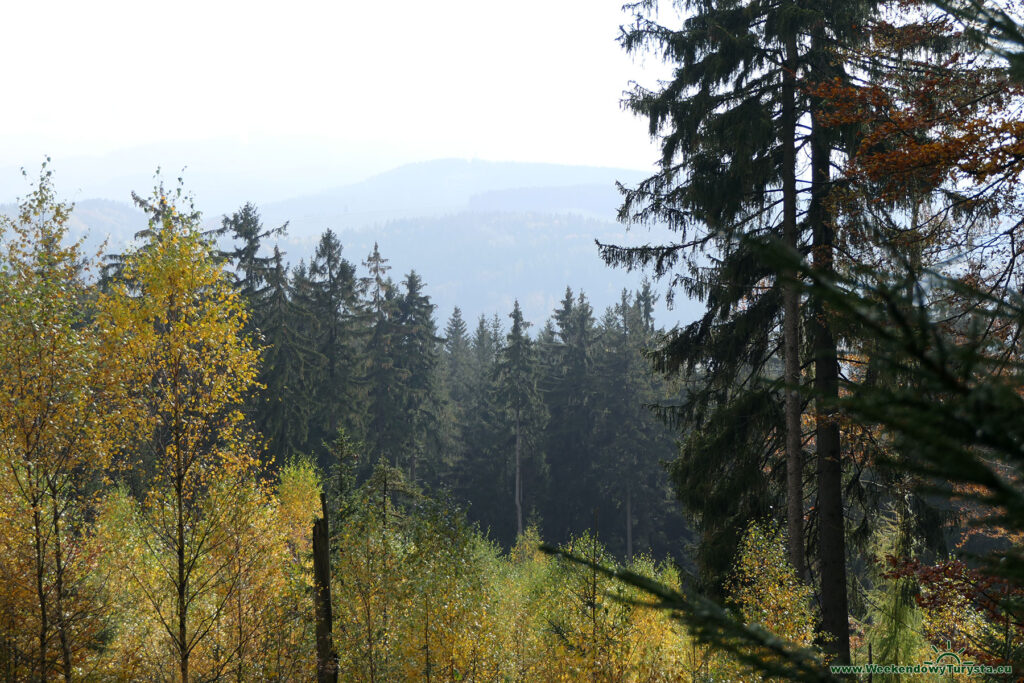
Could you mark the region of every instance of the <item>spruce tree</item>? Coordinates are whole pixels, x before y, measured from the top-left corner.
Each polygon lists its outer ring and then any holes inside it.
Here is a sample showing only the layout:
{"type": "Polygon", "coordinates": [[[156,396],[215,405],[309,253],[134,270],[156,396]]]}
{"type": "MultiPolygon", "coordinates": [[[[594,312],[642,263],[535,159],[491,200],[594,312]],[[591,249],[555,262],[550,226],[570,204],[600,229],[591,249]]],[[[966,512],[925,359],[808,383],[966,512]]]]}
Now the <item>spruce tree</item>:
{"type": "Polygon", "coordinates": [[[355,267],[342,256],[343,247],[332,230],[327,230],[322,235],[309,266],[307,291],[317,325],[316,348],[323,360],[324,374],[318,383],[315,397],[316,413],[310,438],[318,452],[323,452],[323,445],[334,440],[340,428],[353,429],[351,417],[357,404],[355,369],[358,363],[357,333],[354,328],[356,291],[355,267]]]}
{"type": "Polygon", "coordinates": [[[433,318],[434,306],[424,291],[423,282],[415,271],[411,271],[402,282],[405,291],[398,300],[395,324],[396,341],[394,364],[404,381],[401,390],[401,419],[405,426],[405,437],[401,446],[407,460],[409,480],[415,483],[423,473],[419,471],[423,464],[429,465],[431,477],[436,474],[441,443],[438,437],[441,429],[439,418],[441,412],[439,378],[440,343],[444,340],[436,336],[436,325],[433,318]]]}
{"type": "Polygon", "coordinates": [[[244,298],[253,304],[275,265],[274,256],[262,255],[266,239],[286,234],[288,222],[276,228],[268,229],[264,227],[259,212],[253,203],[247,203],[231,215],[222,217],[221,228],[212,233],[218,237],[228,236],[234,243],[230,249],[219,252],[219,257],[228,261],[234,270],[236,285],[244,298]]]}
{"type": "Polygon", "coordinates": [[[460,413],[461,457],[454,466],[451,479],[451,487],[454,497],[467,502],[469,515],[500,542],[507,543],[512,540],[510,533],[503,533],[509,527],[506,501],[508,496],[503,484],[507,479],[500,449],[495,436],[499,423],[495,386],[497,358],[501,347],[500,340],[493,335],[493,320],[481,315],[470,339],[468,353],[467,393],[460,413]]]}
{"type": "Polygon", "coordinates": [[[781,293],[773,284],[773,273],[743,249],[739,237],[748,233],[779,232],[777,192],[768,192],[781,186],[779,121],[781,68],[766,72],[766,62],[779,54],[743,6],[702,3],[679,31],[662,26],[643,15],[653,6],[639,5],[636,22],[622,38],[628,52],[651,46],[677,65],[675,81],[657,92],[636,89],[626,102],[638,114],[649,119],[651,134],[662,135],[661,171],[628,192],[619,217],[634,222],[661,220],[680,236],[670,244],[624,249],[604,245],[602,252],[609,264],[631,266],[653,265],[656,277],[670,274],[687,295],[705,300],[707,310],[698,321],[672,332],[654,359],[658,370],[684,374],[688,390],[687,399],[672,418],[687,430],[681,454],[672,465],[673,480],[684,504],[697,517],[703,535],[699,558],[706,582],[713,591],[727,571],[740,534],[751,519],[762,518],[779,498],[762,473],[779,469],[768,460],[782,446],[775,437],[784,425],[778,395],[761,382],[774,371],[781,293]],[[709,265],[704,262],[708,252],[715,256],[709,265]]]}
{"type": "Polygon", "coordinates": [[[373,251],[363,263],[370,274],[361,280],[361,290],[366,298],[364,304],[367,314],[368,335],[365,350],[365,371],[362,379],[367,398],[366,443],[371,462],[382,459],[396,467],[401,457],[403,445],[407,442],[406,432],[410,426],[403,421],[402,400],[403,384],[407,378],[396,362],[398,339],[397,318],[399,314],[400,296],[394,282],[386,275],[390,269],[375,243],[373,251]]]}
{"type": "Polygon", "coordinates": [[[316,393],[312,371],[318,359],[313,340],[304,335],[310,328],[309,322],[302,320],[302,311],[292,299],[291,284],[279,250],[275,247],[272,267],[266,275],[266,290],[255,320],[265,346],[259,381],[266,387],[253,413],[256,428],[267,440],[269,450],[276,464],[283,465],[290,456],[305,450],[308,439],[309,424],[314,405],[310,399],[316,393]]]}
{"type": "Polygon", "coordinates": [[[472,395],[472,357],[471,342],[466,324],[460,308],[456,306],[446,325],[440,361],[440,374],[442,382],[444,410],[442,419],[443,441],[443,459],[439,464],[439,478],[448,489],[457,486],[458,475],[465,463],[467,438],[466,429],[472,395]]]}
{"type": "Polygon", "coordinates": [[[593,363],[596,332],[592,309],[584,294],[575,295],[568,287],[559,307],[553,314],[554,339],[547,339],[542,330],[542,387],[550,420],[545,436],[544,450],[548,455],[551,491],[544,517],[548,537],[563,542],[580,529],[591,528],[594,523],[595,509],[600,506],[594,483],[593,460],[595,377],[593,363]]]}
{"type": "Polygon", "coordinates": [[[303,347],[307,352],[306,360],[302,365],[302,378],[301,385],[308,391],[300,398],[302,414],[306,416],[303,431],[306,435],[301,449],[302,453],[313,453],[318,451],[321,445],[320,435],[323,431],[315,427],[319,413],[317,398],[320,391],[319,386],[325,374],[326,361],[317,342],[321,336],[321,324],[316,314],[317,306],[315,287],[310,279],[308,267],[302,259],[290,271],[289,293],[291,306],[289,326],[298,339],[303,340],[303,347]]]}
{"type": "Polygon", "coordinates": [[[653,324],[648,306],[653,298],[648,287],[632,298],[623,290],[619,304],[605,312],[598,330],[598,352],[595,359],[597,389],[594,466],[597,476],[597,487],[603,499],[614,502],[621,516],[605,515],[600,526],[602,537],[607,539],[609,549],[619,551],[629,562],[637,549],[649,552],[679,547],[679,538],[664,538],[664,530],[672,528],[672,517],[676,510],[671,501],[660,462],[672,458],[675,443],[669,431],[649,408],[651,403],[669,398],[661,380],[650,372],[649,362],[641,354],[653,341],[653,324]]]}
{"type": "Polygon", "coordinates": [[[496,368],[496,387],[497,401],[506,431],[511,434],[513,471],[513,502],[516,538],[520,537],[524,530],[524,469],[529,459],[533,471],[539,471],[542,466],[542,459],[536,449],[546,416],[537,384],[537,361],[534,347],[526,331],[528,324],[524,319],[518,301],[516,301],[510,317],[512,322],[505,344],[500,353],[496,368]]]}
{"type": "Polygon", "coordinates": [[[458,406],[463,406],[468,398],[471,388],[471,340],[460,308],[456,306],[446,325],[444,334],[443,353],[446,386],[450,397],[458,406]]]}
{"type": "MultiPolygon", "coordinates": [[[[635,87],[625,104],[650,122],[650,133],[661,141],[660,171],[627,193],[619,217],[632,222],[663,222],[680,237],[667,245],[627,249],[605,246],[602,253],[610,263],[628,266],[653,265],[658,277],[676,271],[672,283],[708,305],[703,318],[671,334],[657,359],[667,373],[683,372],[694,382],[688,399],[676,416],[691,429],[673,471],[684,502],[690,488],[710,484],[710,496],[687,501],[691,509],[710,512],[709,501],[724,505],[701,518],[704,535],[702,561],[707,579],[719,577],[745,523],[777,507],[785,468],[791,561],[799,568],[803,561],[803,482],[799,432],[799,304],[791,272],[777,273],[746,246],[745,237],[774,237],[794,251],[811,246],[819,269],[831,270],[833,242],[827,199],[831,184],[828,156],[845,142],[840,128],[825,128],[814,113],[820,103],[807,96],[807,82],[846,78],[828,54],[829,44],[854,44],[863,37],[856,28],[873,8],[873,0],[839,4],[698,1],[678,31],[652,19],[657,4],[649,0],[632,5],[637,20],[621,37],[627,52],[652,49],[676,66],[673,79],[654,91],[635,87]],[[801,178],[799,170],[810,158],[811,178],[801,178]],[[778,484],[764,481],[763,471],[772,471],[778,484]],[[784,466],[774,455],[786,451],[784,466]]],[[[815,363],[820,574],[824,627],[840,661],[849,660],[839,433],[829,407],[837,395],[837,343],[821,308],[811,305],[811,339],[815,363]]]]}
{"type": "MultiPolygon", "coordinates": [[[[231,242],[230,248],[215,250],[215,258],[228,264],[236,290],[240,293],[250,312],[245,327],[246,332],[255,336],[258,344],[269,344],[264,332],[267,324],[268,306],[281,304],[279,300],[272,304],[270,298],[283,293],[271,291],[270,278],[274,276],[274,269],[281,265],[276,245],[274,255],[264,255],[266,239],[284,234],[287,228],[287,223],[273,229],[264,228],[259,212],[252,203],[247,203],[230,216],[223,216],[220,228],[204,234],[208,237],[228,238],[231,242]]],[[[262,427],[262,420],[267,418],[265,411],[268,396],[280,395],[280,388],[269,381],[272,368],[265,364],[261,368],[260,381],[267,389],[264,396],[255,392],[247,399],[246,414],[256,422],[257,429],[262,427]]]]}

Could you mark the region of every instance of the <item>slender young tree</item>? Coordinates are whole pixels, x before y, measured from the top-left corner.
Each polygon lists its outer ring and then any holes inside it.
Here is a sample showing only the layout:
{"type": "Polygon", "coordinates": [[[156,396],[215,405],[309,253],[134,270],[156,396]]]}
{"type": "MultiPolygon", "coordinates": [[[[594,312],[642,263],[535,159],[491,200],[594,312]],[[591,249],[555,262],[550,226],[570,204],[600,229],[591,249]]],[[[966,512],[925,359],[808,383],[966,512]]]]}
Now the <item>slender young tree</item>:
{"type": "Polygon", "coordinates": [[[21,633],[3,633],[4,643],[34,639],[18,648],[31,665],[15,673],[27,680],[73,679],[87,648],[97,647],[99,607],[94,590],[85,582],[88,562],[84,555],[83,522],[89,513],[86,492],[95,475],[110,463],[109,453],[117,441],[124,395],[119,386],[117,367],[122,360],[104,352],[104,327],[87,318],[87,291],[80,244],[66,244],[72,207],[56,200],[50,173],[44,166],[39,180],[14,217],[0,217],[0,414],[0,515],[6,527],[4,560],[18,576],[13,584],[5,584],[5,604],[14,594],[32,595],[32,604],[10,605],[20,613],[21,633]],[[15,562],[16,557],[29,559],[24,565],[15,562]]]}
{"type": "Polygon", "coordinates": [[[241,510],[226,493],[209,505],[209,493],[222,480],[249,476],[254,465],[253,449],[244,435],[240,406],[256,379],[259,354],[243,333],[246,317],[244,303],[196,228],[198,215],[178,212],[176,201],[159,186],[152,201],[138,201],[150,215],[149,244],[126,258],[123,281],[98,302],[100,325],[121,332],[113,342],[134,371],[128,379],[136,398],[136,423],[139,450],[147,451],[151,472],[144,502],[134,515],[137,526],[136,543],[144,562],[130,563],[132,577],[170,642],[180,682],[189,682],[192,654],[208,640],[239,579],[232,571],[231,555],[217,553],[231,538],[224,531],[237,525],[232,517],[241,510]]]}

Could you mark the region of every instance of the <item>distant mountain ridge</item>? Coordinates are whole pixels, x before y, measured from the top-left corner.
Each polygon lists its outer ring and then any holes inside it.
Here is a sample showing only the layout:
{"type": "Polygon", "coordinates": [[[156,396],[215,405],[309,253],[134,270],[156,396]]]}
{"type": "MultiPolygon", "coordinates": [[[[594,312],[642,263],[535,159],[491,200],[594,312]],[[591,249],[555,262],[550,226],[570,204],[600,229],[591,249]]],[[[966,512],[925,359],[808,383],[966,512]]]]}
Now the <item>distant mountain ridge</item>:
{"type": "Polygon", "coordinates": [[[406,165],[353,184],[262,206],[263,215],[272,222],[290,221],[300,231],[321,231],[328,226],[336,229],[363,228],[389,220],[470,210],[494,210],[490,203],[501,202],[501,210],[526,211],[541,209],[537,203],[543,195],[547,204],[590,215],[606,211],[606,220],[614,220],[619,194],[615,187],[615,182],[636,183],[646,175],[636,170],[563,165],[452,159],[443,159],[406,165]],[[572,197],[587,197],[583,202],[572,197]]]}
{"type": "Polygon", "coordinates": [[[567,187],[532,187],[487,191],[470,197],[468,208],[472,211],[522,211],[556,213],[574,213],[589,217],[605,220],[615,216],[621,203],[621,196],[617,191],[611,192],[606,184],[590,184],[567,187]]]}
{"type": "MultiPolygon", "coordinates": [[[[441,323],[457,305],[467,317],[508,313],[518,298],[529,321],[542,325],[569,286],[586,291],[597,315],[617,301],[622,288],[638,288],[644,275],[609,268],[600,260],[594,241],[640,244],[639,236],[614,221],[621,198],[614,182],[634,183],[645,177],[641,172],[618,169],[446,159],[403,166],[359,182],[318,193],[258,206],[266,226],[273,227],[289,221],[289,229],[278,243],[290,264],[309,260],[324,229],[333,229],[344,246],[344,256],[358,267],[377,241],[384,257],[390,260],[396,282],[414,268],[424,279],[441,323]]],[[[127,202],[89,199],[77,201],[70,232],[75,239],[87,234],[86,248],[91,252],[107,237],[110,251],[121,251],[146,224],[145,214],[127,202]]],[[[668,315],[662,306],[659,321],[669,325],[694,313],[681,301],[681,310],[668,315]]],[[[206,215],[202,221],[206,228],[219,226],[221,215],[206,215]]],[[[12,214],[17,207],[3,205],[0,212],[12,214]]],[[[202,208],[202,197],[196,197],[197,207],[202,208]]]]}

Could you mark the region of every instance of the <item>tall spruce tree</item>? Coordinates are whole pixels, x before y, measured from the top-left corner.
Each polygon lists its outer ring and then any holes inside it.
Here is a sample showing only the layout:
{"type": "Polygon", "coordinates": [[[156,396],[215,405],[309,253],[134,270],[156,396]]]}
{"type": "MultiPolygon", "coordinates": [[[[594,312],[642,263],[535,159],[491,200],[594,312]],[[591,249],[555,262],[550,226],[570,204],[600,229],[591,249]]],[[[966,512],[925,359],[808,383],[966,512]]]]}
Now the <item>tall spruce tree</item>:
{"type": "MultiPolygon", "coordinates": [[[[256,336],[257,343],[267,345],[271,354],[276,355],[275,343],[287,343],[278,337],[272,342],[267,339],[265,332],[268,325],[273,324],[269,319],[281,313],[280,308],[272,313],[270,307],[280,307],[289,295],[283,291],[273,291],[270,280],[283,272],[274,272],[283,266],[276,245],[273,255],[264,254],[267,239],[285,234],[287,223],[272,229],[265,228],[257,208],[248,202],[230,216],[222,216],[221,227],[209,233],[209,237],[226,238],[232,242],[229,248],[216,250],[215,254],[218,261],[227,261],[236,290],[240,293],[250,312],[245,325],[245,331],[256,336]]],[[[256,423],[257,429],[262,429],[264,420],[271,419],[268,409],[273,410],[270,397],[281,396],[285,390],[274,382],[283,378],[270,363],[266,362],[261,365],[260,383],[267,388],[265,392],[254,392],[247,400],[246,412],[256,423]]],[[[305,421],[294,425],[300,431],[305,432],[305,421]]],[[[287,289],[287,282],[278,280],[277,286],[287,289]]],[[[279,325],[283,322],[278,319],[275,323],[279,325]]]]}
{"type": "MultiPolygon", "coordinates": [[[[689,396],[674,418],[688,430],[681,455],[672,465],[672,476],[683,503],[697,517],[703,537],[698,559],[709,588],[715,589],[727,570],[742,531],[750,520],[766,515],[778,498],[763,476],[764,470],[779,471],[769,459],[779,448],[782,412],[776,393],[761,382],[774,368],[781,292],[772,285],[772,273],[741,247],[740,237],[749,232],[778,232],[776,188],[781,185],[779,121],[781,68],[765,72],[772,44],[741,4],[701,3],[679,31],[663,27],[641,14],[622,40],[628,52],[651,46],[677,65],[673,84],[656,92],[635,89],[627,102],[635,112],[650,119],[651,135],[663,135],[661,171],[628,192],[619,217],[632,221],[658,220],[680,234],[678,240],[663,246],[623,249],[607,246],[601,251],[609,263],[628,267],[652,264],[658,278],[680,267],[673,280],[687,295],[704,300],[708,308],[701,319],[672,333],[655,358],[657,368],[668,373],[683,373],[689,384],[689,396]]],[[[642,13],[654,8],[647,4],[635,8],[642,13]]]]}
{"type": "Polygon", "coordinates": [[[427,465],[427,481],[435,484],[442,442],[439,437],[441,429],[439,416],[441,412],[439,367],[441,338],[436,335],[436,326],[433,316],[434,306],[424,291],[424,285],[417,272],[411,271],[402,282],[404,290],[398,302],[395,323],[396,342],[394,362],[396,368],[404,379],[401,396],[401,420],[406,425],[405,438],[401,446],[407,461],[409,480],[414,483],[423,477],[422,466],[427,465]]]}
{"type": "Polygon", "coordinates": [[[303,312],[292,299],[291,284],[279,250],[275,246],[272,269],[266,274],[266,290],[256,314],[256,325],[262,336],[265,347],[259,382],[266,387],[253,413],[256,428],[268,441],[268,448],[276,464],[281,465],[293,454],[304,451],[307,445],[309,425],[314,405],[309,397],[315,395],[314,377],[311,370],[317,364],[319,357],[313,340],[305,335],[311,327],[308,321],[302,320],[303,312]]]}
{"type": "Polygon", "coordinates": [[[601,507],[594,483],[593,462],[596,379],[593,365],[596,336],[595,322],[591,306],[582,292],[576,297],[568,287],[559,307],[553,314],[554,338],[546,338],[542,330],[542,387],[550,420],[545,436],[544,450],[548,457],[551,491],[544,515],[546,536],[564,542],[579,529],[592,528],[596,509],[601,507]]]}
{"type": "MultiPolygon", "coordinates": [[[[803,569],[803,481],[799,431],[799,303],[791,277],[780,277],[745,246],[744,236],[772,236],[799,250],[809,242],[820,270],[832,269],[833,236],[827,205],[830,153],[843,142],[838,128],[825,128],[812,112],[816,104],[799,84],[845,76],[828,55],[829,44],[852,44],[863,37],[856,32],[875,2],[821,3],[695,2],[679,31],[659,24],[653,17],[657,2],[647,0],[633,5],[636,22],[623,33],[622,42],[628,52],[651,49],[676,66],[673,78],[655,92],[637,86],[627,97],[627,106],[650,122],[650,132],[663,146],[659,172],[627,193],[619,216],[631,222],[661,221],[680,236],[670,244],[629,249],[605,246],[602,253],[609,263],[631,267],[652,264],[660,277],[682,266],[672,279],[689,295],[706,301],[705,316],[671,335],[657,358],[660,369],[696,380],[678,417],[691,429],[674,467],[675,481],[687,505],[702,514],[702,562],[707,579],[720,576],[746,522],[775,508],[782,486],[765,482],[761,472],[784,470],[775,453],[786,452],[790,561],[803,569]],[[695,498],[686,492],[710,485],[710,495],[695,498]],[[811,178],[798,174],[810,156],[811,178]]],[[[815,372],[819,569],[824,627],[839,661],[849,660],[841,480],[842,463],[838,426],[829,408],[837,394],[837,344],[822,310],[812,305],[810,320],[815,372]]]]}
{"type": "Polygon", "coordinates": [[[461,309],[456,305],[445,327],[440,363],[440,373],[445,405],[442,422],[444,446],[443,458],[439,463],[439,479],[449,490],[457,485],[458,473],[464,464],[467,454],[465,433],[472,389],[472,373],[471,342],[461,309]]]}
{"type": "Polygon", "coordinates": [[[498,359],[496,384],[497,402],[501,409],[502,421],[511,438],[513,503],[516,537],[522,536],[524,529],[524,470],[528,459],[534,471],[540,471],[543,462],[537,450],[540,434],[545,420],[544,407],[537,384],[537,361],[534,346],[526,331],[528,324],[524,319],[517,299],[510,317],[512,324],[498,359]]]}
{"type": "Polygon", "coordinates": [[[375,242],[373,251],[363,263],[369,274],[360,281],[367,313],[368,335],[365,350],[365,371],[362,380],[367,396],[366,442],[371,462],[382,458],[396,466],[403,455],[402,449],[407,440],[406,432],[410,426],[403,421],[402,398],[403,384],[407,378],[403,370],[396,362],[399,338],[397,319],[399,314],[400,296],[394,282],[386,275],[390,268],[375,242]]]}
{"type": "Polygon", "coordinates": [[[357,333],[354,328],[355,321],[356,291],[355,267],[342,256],[343,247],[334,232],[328,229],[322,235],[309,266],[307,289],[312,312],[317,324],[316,349],[322,358],[324,374],[316,386],[316,414],[309,437],[313,445],[319,453],[326,455],[324,444],[332,442],[341,428],[354,429],[351,419],[359,402],[357,398],[355,370],[358,364],[357,333]]]}
{"type": "Polygon", "coordinates": [[[300,451],[304,453],[315,453],[322,443],[318,439],[321,431],[314,427],[318,413],[316,398],[325,373],[326,359],[320,351],[317,341],[320,337],[320,322],[316,316],[317,304],[314,286],[310,278],[308,266],[301,260],[290,269],[289,290],[291,307],[289,326],[298,339],[303,340],[303,347],[307,352],[306,362],[302,366],[302,387],[308,391],[299,398],[305,420],[302,432],[306,435],[300,451]]]}
{"type": "Polygon", "coordinates": [[[502,489],[503,471],[499,449],[495,445],[494,433],[498,422],[494,385],[496,373],[495,368],[502,341],[494,336],[492,321],[481,315],[470,341],[469,356],[469,392],[464,401],[462,435],[464,456],[454,474],[453,491],[457,497],[468,502],[470,516],[503,542],[511,541],[511,536],[500,533],[509,526],[503,504],[508,494],[502,489]]]}
{"type": "Polygon", "coordinates": [[[610,549],[619,549],[628,562],[637,550],[651,551],[655,545],[659,550],[679,544],[679,538],[669,540],[661,537],[663,529],[671,526],[673,508],[660,461],[672,458],[675,440],[647,406],[654,402],[668,398],[662,381],[651,373],[648,362],[642,356],[643,350],[653,342],[653,321],[650,316],[651,293],[649,287],[632,298],[623,290],[619,304],[607,310],[601,321],[598,334],[598,352],[595,358],[598,400],[595,406],[595,468],[599,476],[598,489],[604,499],[615,502],[620,516],[606,516],[599,528],[610,549]]]}

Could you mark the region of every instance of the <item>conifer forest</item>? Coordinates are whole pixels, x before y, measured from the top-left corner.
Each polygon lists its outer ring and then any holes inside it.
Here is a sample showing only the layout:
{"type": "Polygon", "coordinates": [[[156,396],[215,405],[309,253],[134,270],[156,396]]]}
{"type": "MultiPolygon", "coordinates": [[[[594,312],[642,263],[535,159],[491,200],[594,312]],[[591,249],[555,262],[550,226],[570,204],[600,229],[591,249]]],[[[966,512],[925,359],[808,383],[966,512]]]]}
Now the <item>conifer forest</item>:
{"type": "Polygon", "coordinates": [[[94,250],[69,229],[76,212],[51,162],[28,178],[18,207],[0,215],[0,681],[601,681],[1023,680],[1024,672],[1024,31],[1020,4],[985,0],[687,1],[640,0],[625,7],[620,49],[667,67],[657,85],[624,84],[623,107],[644,122],[660,154],[653,175],[621,185],[617,219],[642,240],[592,247],[611,281],[630,270],[646,277],[601,308],[571,278],[546,319],[529,319],[515,291],[506,310],[439,316],[430,285],[416,269],[396,269],[384,248],[356,254],[326,225],[306,256],[292,257],[280,245],[289,225],[263,219],[257,198],[211,221],[184,181],[162,174],[132,198],[144,217],[130,246],[94,250]],[[665,300],[700,303],[692,321],[658,313],[665,300]]]}

